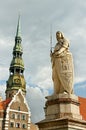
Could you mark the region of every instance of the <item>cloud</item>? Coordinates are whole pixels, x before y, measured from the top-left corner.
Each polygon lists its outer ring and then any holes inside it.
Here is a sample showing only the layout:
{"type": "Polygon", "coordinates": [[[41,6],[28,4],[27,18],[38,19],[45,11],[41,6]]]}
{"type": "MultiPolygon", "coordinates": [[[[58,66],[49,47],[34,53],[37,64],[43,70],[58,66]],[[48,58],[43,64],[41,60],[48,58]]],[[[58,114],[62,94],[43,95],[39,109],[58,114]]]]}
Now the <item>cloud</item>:
{"type": "Polygon", "coordinates": [[[48,89],[51,87],[52,83],[51,76],[52,78],[51,74],[51,70],[52,71],[50,67],[45,67],[47,66],[40,68],[38,69],[40,69],[37,74],[34,80],[36,81],[33,81],[37,84],[38,84],[39,87],[43,89],[43,88],[48,89]]]}
{"type": "Polygon", "coordinates": [[[6,88],[5,81],[0,81],[0,89],[1,87],[0,92],[0,97],[2,97],[2,99],[5,99],[5,92],[6,88]]]}
{"type": "Polygon", "coordinates": [[[6,80],[8,75],[8,68],[2,67],[0,67],[0,80],[6,80]]]}
{"type": "MultiPolygon", "coordinates": [[[[19,9],[21,13],[21,21],[22,39],[23,53],[24,51],[23,57],[25,65],[25,73],[24,73],[27,84],[32,86],[27,86],[28,90],[29,97],[27,97],[31,105],[32,117],[32,119],[35,123],[37,119],[37,121],[43,117],[43,111],[41,114],[41,110],[43,110],[43,108],[45,100],[45,96],[52,93],[53,91],[52,75],[52,71],[50,57],[50,26],[52,23],[52,41],[53,47],[56,43],[56,41],[55,34],[58,29],[59,30],[63,32],[66,38],[67,37],[70,41],[70,49],[73,55],[74,63],[74,69],[75,73],[74,80],[75,78],[75,83],[79,82],[83,82],[86,78],[86,60],[85,62],[86,56],[86,39],[85,35],[86,31],[86,19],[85,15],[86,9],[86,0],[78,0],[71,0],[73,1],[65,0],[59,0],[61,1],[55,0],[42,0],[44,1],[36,0],[23,0],[25,1],[17,0],[7,0],[9,1],[3,0],[0,5],[0,80],[7,80],[9,76],[9,69],[12,58],[12,53],[15,40],[16,29],[19,9]],[[39,110],[40,111],[40,115],[38,120],[36,115],[36,111],[33,109],[37,109],[37,114],[39,110]],[[38,106],[36,107],[34,102],[36,102],[38,106]]],[[[79,87],[75,87],[75,89],[76,93],[85,96],[86,94],[82,92],[81,88],[79,87]]],[[[3,87],[1,81],[0,84],[1,88],[3,87]]]]}
{"type": "Polygon", "coordinates": [[[28,87],[27,92],[27,97],[26,98],[29,104],[29,105],[31,112],[31,118],[32,122],[36,122],[35,123],[43,119],[44,117],[44,110],[43,109],[45,105],[45,97],[44,99],[45,94],[42,92],[40,88],[36,87],[35,88],[31,87],[28,86],[27,89],[28,87]]]}

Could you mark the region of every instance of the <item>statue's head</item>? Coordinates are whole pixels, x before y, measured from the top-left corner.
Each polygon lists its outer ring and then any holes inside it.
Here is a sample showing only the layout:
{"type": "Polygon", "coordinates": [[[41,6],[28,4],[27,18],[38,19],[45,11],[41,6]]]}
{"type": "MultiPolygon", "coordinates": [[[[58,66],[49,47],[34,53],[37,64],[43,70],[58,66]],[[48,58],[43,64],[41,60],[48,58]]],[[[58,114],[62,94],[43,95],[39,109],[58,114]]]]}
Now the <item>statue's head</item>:
{"type": "Polygon", "coordinates": [[[64,36],[62,32],[58,31],[56,33],[56,39],[58,40],[63,38],[64,36]]]}

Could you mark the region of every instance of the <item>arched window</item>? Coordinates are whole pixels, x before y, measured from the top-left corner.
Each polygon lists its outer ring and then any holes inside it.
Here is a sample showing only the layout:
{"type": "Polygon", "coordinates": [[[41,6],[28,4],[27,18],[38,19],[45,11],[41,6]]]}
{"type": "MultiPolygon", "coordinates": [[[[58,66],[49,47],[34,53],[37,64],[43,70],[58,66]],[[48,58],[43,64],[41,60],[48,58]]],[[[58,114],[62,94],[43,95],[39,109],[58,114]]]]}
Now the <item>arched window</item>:
{"type": "Polygon", "coordinates": [[[16,128],[20,128],[20,123],[16,123],[16,128]]]}
{"type": "Polygon", "coordinates": [[[26,124],[22,124],[22,128],[26,128],[26,124]]]}

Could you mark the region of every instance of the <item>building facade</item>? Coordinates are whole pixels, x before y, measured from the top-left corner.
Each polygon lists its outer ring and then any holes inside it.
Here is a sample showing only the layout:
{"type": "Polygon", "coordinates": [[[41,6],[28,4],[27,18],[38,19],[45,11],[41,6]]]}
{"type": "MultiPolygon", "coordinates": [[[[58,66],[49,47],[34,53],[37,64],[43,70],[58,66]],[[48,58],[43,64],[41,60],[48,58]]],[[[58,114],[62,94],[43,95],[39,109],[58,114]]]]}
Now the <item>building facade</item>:
{"type": "Polygon", "coordinates": [[[24,130],[22,129],[30,130],[30,121],[31,123],[30,118],[30,110],[27,103],[25,98],[23,94],[21,89],[19,89],[17,93],[13,96],[12,100],[9,100],[9,101],[5,110],[4,111],[3,126],[2,125],[3,130],[8,130],[6,129],[11,130],[17,130],[15,129],[24,130]]]}

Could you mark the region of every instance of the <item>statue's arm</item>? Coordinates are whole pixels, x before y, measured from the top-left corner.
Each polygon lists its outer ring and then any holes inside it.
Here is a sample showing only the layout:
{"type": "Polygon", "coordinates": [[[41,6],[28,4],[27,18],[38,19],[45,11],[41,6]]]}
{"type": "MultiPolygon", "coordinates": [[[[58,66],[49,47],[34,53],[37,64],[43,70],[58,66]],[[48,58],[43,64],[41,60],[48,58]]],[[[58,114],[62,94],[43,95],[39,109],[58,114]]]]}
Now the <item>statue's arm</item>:
{"type": "Polygon", "coordinates": [[[67,49],[68,49],[69,45],[69,42],[67,40],[63,40],[63,42],[62,46],[56,53],[56,55],[59,55],[67,49]]]}
{"type": "Polygon", "coordinates": [[[61,47],[63,48],[59,48],[61,49],[57,51],[56,54],[56,55],[60,55],[61,53],[65,51],[66,48],[65,47],[61,47]]]}
{"type": "Polygon", "coordinates": [[[65,39],[64,38],[62,46],[67,49],[68,49],[69,45],[69,41],[65,39]]]}

